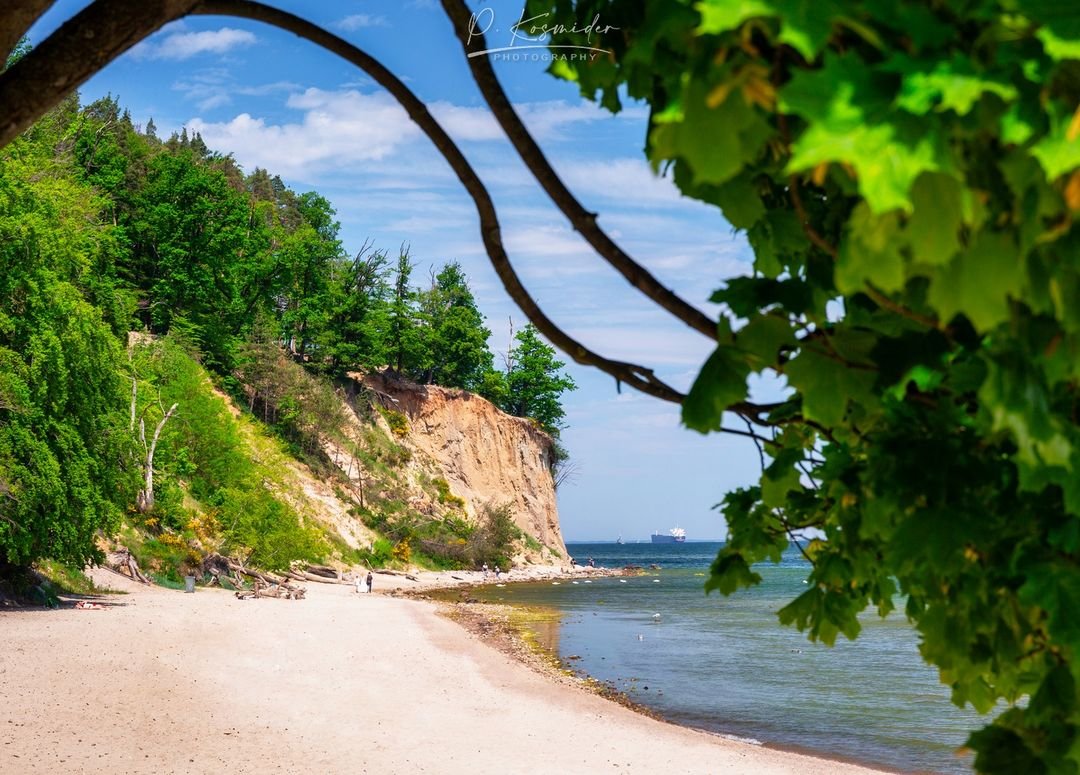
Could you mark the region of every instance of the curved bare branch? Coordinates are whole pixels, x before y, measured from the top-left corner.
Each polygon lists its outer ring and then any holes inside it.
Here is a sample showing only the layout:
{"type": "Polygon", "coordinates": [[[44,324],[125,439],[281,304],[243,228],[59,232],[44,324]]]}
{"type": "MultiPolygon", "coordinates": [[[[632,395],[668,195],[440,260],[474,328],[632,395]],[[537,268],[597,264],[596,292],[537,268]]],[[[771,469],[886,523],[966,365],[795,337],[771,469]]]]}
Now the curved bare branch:
{"type": "Polygon", "coordinates": [[[8,0],[5,11],[0,17],[0,68],[5,62],[20,40],[27,32],[36,20],[53,4],[56,0],[8,0]]]}
{"type": "Polygon", "coordinates": [[[490,260],[505,289],[533,324],[554,344],[579,363],[597,367],[617,380],[653,396],[680,404],[685,396],[656,377],[652,370],[636,364],[610,360],[590,350],[564,332],[547,317],[524,288],[507,255],[501,239],[501,232],[494,205],[486,188],[457,146],[432,116],[423,102],[399,79],[376,59],[346,41],[295,15],[249,0],[204,0],[192,12],[196,14],[237,16],[267,23],[303,37],[340,56],[363,70],[396,98],[411,118],[425,133],[450,165],[473,200],[480,220],[481,237],[490,260]]]}
{"type": "Polygon", "coordinates": [[[198,0],[96,0],[61,26],[44,41],[0,76],[0,148],[10,142],[63,98],[110,62],[168,22],[186,15],[198,0]]]}
{"type": "Polygon", "coordinates": [[[717,323],[662,284],[652,274],[623,251],[596,222],[596,214],[586,210],[560,179],[517,114],[501,86],[487,57],[477,54],[487,49],[483,33],[471,28],[472,13],[462,0],[442,0],[442,4],[466,53],[466,59],[475,81],[489,107],[523,161],[548,195],[587,242],[633,286],[666,311],[693,329],[714,340],[717,336],[717,323]]]}

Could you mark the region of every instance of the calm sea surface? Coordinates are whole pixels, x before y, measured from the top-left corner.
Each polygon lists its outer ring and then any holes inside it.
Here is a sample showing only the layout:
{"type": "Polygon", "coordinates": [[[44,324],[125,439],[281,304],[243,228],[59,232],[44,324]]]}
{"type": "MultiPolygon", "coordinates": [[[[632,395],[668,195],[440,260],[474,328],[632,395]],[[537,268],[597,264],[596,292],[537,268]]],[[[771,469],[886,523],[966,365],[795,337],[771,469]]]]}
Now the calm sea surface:
{"type": "Polygon", "coordinates": [[[802,592],[808,565],[793,548],[780,566],[762,565],[763,584],[728,598],[703,594],[704,575],[720,544],[691,542],[677,545],[627,544],[568,544],[572,556],[583,564],[589,556],[605,567],[658,564],[663,568],[639,577],[594,579],[589,583],[525,584],[479,590],[476,597],[488,600],[554,608],[562,613],[557,625],[536,621],[534,629],[542,641],[573,666],[615,686],[674,722],[729,735],[909,772],[970,772],[970,759],[956,754],[970,731],[986,723],[986,719],[950,704],[948,691],[917,654],[917,636],[901,615],[895,614],[883,621],[870,611],[862,619],[863,631],[854,643],[841,638],[833,648],[811,643],[797,630],[779,625],[775,611],[802,592]]]}

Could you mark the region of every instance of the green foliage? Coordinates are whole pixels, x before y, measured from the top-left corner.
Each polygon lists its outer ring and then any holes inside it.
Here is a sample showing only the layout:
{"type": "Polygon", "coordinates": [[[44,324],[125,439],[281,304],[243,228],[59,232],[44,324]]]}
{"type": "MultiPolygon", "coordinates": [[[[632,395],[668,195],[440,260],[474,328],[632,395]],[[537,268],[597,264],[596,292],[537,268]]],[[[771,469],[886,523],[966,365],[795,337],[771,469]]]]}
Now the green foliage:
{"type": "MultiPolygon", "coordinates": [[[[357,492],[383,514],[383,526],[420,561],[461,565],[472,529],[458,517],[419,515],[406,509],[397,471],[411,460],[411,452],[372,426],[354,434],[333,381],[349,371],[389,367],[418,380],[505,396],[507,379],[493,369],[484,322],[460,265],[453,261],[433,272],[429,289],[412,286],[412,261],[405,245],[393,266],[385,253],[365,244],[352,258],[343,250],[332,204],[317,193],[294,193],[266,169],[244,174],[232,159],[212,152],[198,135],[183,131],[159,140],[151,121],[142,133],[112,96],[83,107],[73,94],[0,154],[0,566],[25,566],[44,555],[76,566],[96,556],[95,537],[115,534],[125,509],[131,514],[125,540],[155,576],[176,583],[205,550],[238,554],[262,568],[281,568],[294,559],[321,559],[332,547],[277,493],[283,478],[267,461],[283,462],[278,448],[255,452],[247,418],[233,418],[214,385],[246,400],[248,411],[272,427],[296,457],[329,470],[327,449],[342,450],[364,472],[357,492]],[[145,426],[148,440],[172,403],[178,410],[162,427],[154,462],[154,504],[147,514],[132,510],[146,453],[137,428],[145,426]],[[122,342],[134,328],[138,343],[125,358],[122,342]]],[[[395,436],[409,432],[405,415],[386,411],[395,436]]],[[[447,489],[438,496],[441,505],[461,509],[464,503],[447,489]]]]}
{"type": "Polygon", "coordinates": [[[439,478],[435,478],[432,483],[435,487],[437,492],[437,498],[439,503],[460,509],[464,509],[466,504],[465,500],[459,496],[454,495],[451,491],[449,483],[445,479],[439,478]]]}
{"type": "Polygon", "coordinates": [[[385,539],[377,539],[374,543],[371,552],[373,563],[377,566],[384,566],[392,559],[394,544],[385,539]]]}
{"type": "Polygon", "coordinates": [[[43,556],[78,566],[98,555],[93,540],[98,530],[110,530],[118,524],[121,504],[134,492],[125,464],[128,439],[121,426],[124,405],[120,347],[101,314],[84,298],[93,281],[93,267],[111,240],[111,229],[97,224],[94,193],[72,175],[70,167],[54,156],[58,130],[72,105],[62,105],[37,130],[15,141],[0,156],[0,464],[0,565],[26,565],[43,556]]]}
{"type": "Polygon", "coordinates": [[[238,348],[238,365],[235,373],[241,381],[249,411],[277,429],[285,439],[294,445],[298,453],[309,458],[321,455],[321,445],[324,440],[342,437],[345,415],[340,398],[327,378],[314,376],[286,354],[277,343],[269,338],[264,319],[260,318],[251,337],[238,348]]]}
{"type": "Polygon", "coordinates": [[[113,590],[100,588],[84,573],[80,570],[56,561],[47,559],[38,561],[33,568],[56,590],[63,593],[81,595],[116,594],[113,590]]]}
{"type": "Polygon", "coordinates": [[[987,712],[1001,700],[1013,705],[971,740],[978,769],[989,772],[1075,772],[1080,765],[1076,680],[1080,673],[1080,633],[1073,614],[1080,595],[1080,429],[1077,422],[1080,319],[1075,312],[1080,242],[1080,27],[1072,10],[1055,3],[791,2],[784,0],[666,0],[640,5],[603,0],[530,0],[527,14],[549,13],[563,25],[553,44],[610,47],[613,56],[558,64],[552,69],[613,110],[623,94],[651,105],[646,153],[656,169],[670,169],[682,193],[715,205],[755,250],[754,274],[729,280],[713,297],[723,308],[716,351],[705,364],[684,406],[684,422],[702,433],[722,429],[727,411],[744,400],[751,375],[777,373],[789,388],[779,405],[748,413],[768,457],[759,485],[728,495],[723,504],[731,539],[717,558],[707,587],[726,593],[758,581],[752,563],[776,559],[793,535],[815,536],[805,549],[812,562],[807,591],[781,611],[781,619],[826,642],[858,635],[857,614],[869,605],[888,613],[897,593],[920,636],[922,657],[938,668],[955,701],[987,712]],[[587,24],[597,18],[613,30],[587,42],[587,24]]]}
{"type": "Polygon", "coordinates": [[[499,405],[510,414],[535,420],[548,433],[556,437],[562,427],[565,414],[560,398],[564,392],[576,389],[576,385],[570,377],[561,371],[565,364],[556,359],[554,349],[541,340],[535,327],[530,324],[516,333],[514,346],[509,353],[504,392],[499,405]]]}
{"type": "Polygon", "coordinates": [[[393,434],[398,437],[403,437],[407,436],[410,430],[408,418],[404,413],[391,409],[383,407],[379,407],[378,411],[387,422],[393,434]]]}
{"type": "Polygon", "coordinates": [[[493,369],[493,357],[487,343],[490,332],[483,324],[483,316],[479,311],[465,275],[458,262],[454,261],[446,264],[438,273],[433,275],[430,288],[418,294],[422,347],[420,360],[413,364],[406,364],[405,375],[418,382],[431,383],[477,391],[483,382],[485,375],[493,369]]]}
{"type": "MultiPolygon", "coordinates": [[[[168,494],[171,485],[175,497],[159,497],[152,515],[159,528],[167,528],[174,537],[187,531],[196,539],[191,512],[184,502],[185,493],[213,512],[215,525],[213,532],[220,533],[223,552],[242,555],[259,568],[276,569],[286,568],[291,560],[319,560],[329,548],[314,527],[303,524],[293,508],[274,496],[264,483],[273,477],[253,461],[244,442],[236,419],[230,414],[222,397],[216,395],[205,371],[179,344],[169,339],[134,349],[133,367],[141,382],[139,393],[151,408],[158,403],[165,405],[178,404],[177,414],[165,425],[155,461],[161,489],[168,494]]],[[[168,575],[184,560],[185,546],[173,546],[168,534],[161,534],[143,550],[161,561],[156,565],[168,575]]]]}
{"type": "Polygon", "coordinates": [[[509,569],[511,562],[511,557],[515,550],[516,541],[520,538],[521,532],[514,522],[512,504],[486,504],[478,515],[480,523],[469,539],[465,554],[474,568],[486,563],[492,566],[498,565],[504,569],[509,569]]]}

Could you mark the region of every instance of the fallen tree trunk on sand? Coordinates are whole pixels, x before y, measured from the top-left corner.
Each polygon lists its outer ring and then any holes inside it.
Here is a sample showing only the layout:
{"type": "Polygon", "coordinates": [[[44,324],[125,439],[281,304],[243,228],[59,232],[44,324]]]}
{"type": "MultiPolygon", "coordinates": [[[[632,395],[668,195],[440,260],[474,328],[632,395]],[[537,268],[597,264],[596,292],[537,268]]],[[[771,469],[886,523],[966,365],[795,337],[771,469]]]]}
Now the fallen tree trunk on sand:
{"type": "Polygon", "coordinates": [[[282,578],[277,575],[248,568],[237,561],[219,554],[212,554],[203,559],[202,566],[203,574],[208,574],[216,578],[231,572],[236,578],[240,575],[261,581],[267,584],[279,584],[283,582],[282,578]]]}
{"type": "MultiPolygon", "coordinates": [[[[329,579],[340,581],[342,576],[341,572],[334,568],[327,566],[307,564],[302,568],[306,572],[329,579]]],[[[303,563],[292,563],[294,569],[303,563]]]]}
{"type": "Polygon", "coordinates": [[[404,572],[385,569],[373,569],[372,572],[376,574],[393,576],[398,577],[404,577],[411,581],[418,582],[419,578],[414,575],[404,572]]]}
{"type": "Polygon", "coordinates": [[[349,584],[349,582],[335,578],[331,578],[313,573],[294,567],[292,570],[284,572],[286,576],[295,580],[306,581],[330,584],[349,584]]]}
{"type": "Polygon", "coordinates": [[[148,585],[152,583],[151,579],[142,573],[131,551],[126,548],[121,547],[118,551],[111,552],[106,555],[106,567],[122,575],[127,576],[134,580],[148,585]]]}

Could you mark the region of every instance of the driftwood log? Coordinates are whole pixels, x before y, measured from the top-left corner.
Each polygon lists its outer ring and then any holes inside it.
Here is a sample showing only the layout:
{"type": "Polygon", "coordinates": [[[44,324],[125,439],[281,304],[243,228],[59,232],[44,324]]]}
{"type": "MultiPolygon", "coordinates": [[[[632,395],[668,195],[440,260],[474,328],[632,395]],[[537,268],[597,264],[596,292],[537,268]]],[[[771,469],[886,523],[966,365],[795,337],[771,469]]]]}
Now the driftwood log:
{"type": "Polygon", "coordinates": [[[202,564],[203,574],[209,574],[215,582],[220,585],[222,576],[231,577],[235,586],[240,586],[242,582],[241,577],[245,576],[253,581],[251,590],[238,590],[235,594],[238,599],[267,597],[303,600],[307,592],[304,588],[288,582],[289,573],[285,577],[245,567],[236,560],[217,554],[206,556],[202,564]]]}
{"type": "Polygon", "coordinates": [[[304,598],[307,591],[303,588],[283,582],[279,584],[267,584],[260,580],[256,579],[251,590],[240,590],[234,593],[238,599],[263,598],[267,597],[299,600],[304,598]]]}
{"type": "Polygon", "coordinates": [[[385,569],[375,569],[371,571],[376,574],[393,576],[398,577],[404,577],[411,581],[418,582],[419,578],[414,575],[404,572],[385,569]]]}
{"type": "Polygon", "coordinates": [[[152,583],[148,577],[141,572],[137,562],[131,552],[126,547],[120,547],[117,551],[111,552],[106,555],[106,567],[113,571],[137,581],[148,585],[152,583]]]}

